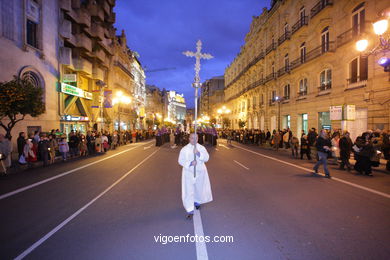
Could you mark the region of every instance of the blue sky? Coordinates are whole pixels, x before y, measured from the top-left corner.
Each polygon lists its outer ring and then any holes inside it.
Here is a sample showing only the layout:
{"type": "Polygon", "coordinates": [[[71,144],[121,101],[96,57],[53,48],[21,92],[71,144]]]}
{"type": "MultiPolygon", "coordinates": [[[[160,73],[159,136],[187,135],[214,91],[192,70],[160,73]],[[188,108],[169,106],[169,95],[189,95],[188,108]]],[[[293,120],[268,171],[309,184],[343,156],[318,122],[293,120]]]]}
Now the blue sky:
{"type": "Polygon", "coordinates": [[[195,59],[184,56],[182,52],[187,50],[195,51],[197,39],[201,39],[203,43],[203,51],[212,54],[215,58],[211,60],[202,61],[201,81],[224,74],[224,70],[240,50],[240,46],[244,44],[244,38],[249,29],[252,17],[260,15],[263,7],[269,7],[270,0],[138,0],[117,0],[114,10],[117,14],[116,21],[117,35],[124,29],[127,37],[128,46],[140,54],[140,60],[144,67],[150,70],[175,67],[177,69],[150,73],[146,73],[146,82],[159,87],[184,93],[188,107],[194,107],[194,90],[191,86],[194,76],[194,65],[195,59]]]}

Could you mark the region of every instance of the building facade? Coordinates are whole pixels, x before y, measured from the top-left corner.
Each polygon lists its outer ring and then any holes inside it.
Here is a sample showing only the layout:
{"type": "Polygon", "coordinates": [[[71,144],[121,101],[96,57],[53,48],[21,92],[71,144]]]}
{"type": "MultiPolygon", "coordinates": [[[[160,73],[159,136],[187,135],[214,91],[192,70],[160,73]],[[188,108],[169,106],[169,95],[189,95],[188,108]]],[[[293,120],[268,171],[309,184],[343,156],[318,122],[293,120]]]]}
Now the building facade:
{"type": "Polygon", "coordinates": [[[98,105],[93,106],[92,102],[93,98],[93,92],[100,92],[103,86],[112,87],[108,85],[108,70],[112,61],[115,36],[115,30],[113,26],[115,19],[115,14],[113,8],[115,4],[115,0],[88,1],[74,0],[63,0],[58,1],[60,13],[59,24],[59,53],[60,73],[58,90],[59,100],[60,130],[65,133],[69,133],[72,130],[84,131],[95,128],[97,131],[102,124],[101,111],[98,105]]]}
{"type": "Polygon", "coordinates": [[[361,35],[370,36],[371,47],[378,43],[378,37],[373,34],[370,22],[377,20],[382,11],[389,7],[387,1],[374,0],[370,1],[346,0],[335,1],[329,0],[314,1],[310,0],[284,1],[273,1],[270,10],[264,8],[261,15],[254,17],[240,52],[225,71],[225,99],[232,112],[230,116],[232,128],[238,128],[239,119],[245,121],[247,128],[267,129],[271,130],[290,127],[297,136],[304,130],[307,134],[308,128],[314,127],[318,129],[325,128],[345,129],[350,131],[353,137],[368,129],[389,129],[390,115],[390,89],[389,76],[377,62],[381,55],[362,56],[355,48],[355,44],[361,35]]]}
{"type": "Polygon", "coordinates": [[[171,90],[172,91],[165,91],[164,96],[165,109],[164,113],[166,116],[166,118],[164,118],[164,121],[170,121],[174,123],[179,123],[183,124],[186,117],[186,105],[184,97],[184,94],[180,94],[175,91],[171,90]]]}
{"type": "Polygon", "coordinates": [[[59,102],[57,96],[57,85],[60,72],[57,53],[59,41],[57,36],[58,32],[58,8],[57,1],[33,0],[27,1],[23,0],[15,1],[6,1],[4,0],[0,2],[1,6],[0,13],[0,61],[1,65],[0,76],[0,81],[6,82],[12,80],[14,76],[21,78],[27,79],[34,85],[44,89],[44,99],[46,112],[38,117],[34,118],[27,116],[13,128],[12,132],[13,140],[16,142],[17,133],[22,131],[31,133],[37,130],[57,129],[60,117],[58,113],[58,106],[59,102]]]}
{"type": "Polygon", "coordinates": [[[201,90],[201,94],[199,100],[199,114],[202,115],[215,116],[218,108],[223,104],[224,100],[224,86],[225,88],[224,80],[224,76],[218,76],[205,81],[202,85],[201,90]]]}
{"type": "Polygon", "coordinates": [[[162,123],[162,121],[165,117],[164,109],[165,105],[164,100],[164,92],[157,87],[158,86],[150,85],[146,85],[146,93],[145,114],[145,118],[151,121],[152,121],[153,126],[157,121],[161,123],[162,123]]]}

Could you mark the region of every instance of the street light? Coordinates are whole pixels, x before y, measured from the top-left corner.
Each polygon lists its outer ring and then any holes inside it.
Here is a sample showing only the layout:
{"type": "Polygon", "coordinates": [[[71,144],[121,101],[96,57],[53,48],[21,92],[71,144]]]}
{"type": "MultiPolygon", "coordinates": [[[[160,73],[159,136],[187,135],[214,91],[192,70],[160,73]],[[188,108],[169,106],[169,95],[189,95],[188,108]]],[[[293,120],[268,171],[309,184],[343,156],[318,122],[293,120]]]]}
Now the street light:
{"type": "MultiPolygon", "coordinates": [[[[381,52],[386,53],[390,50],[390,38],[385,36],[384,35],[388,29],[390,13],[389,11],[383,11],[384,17],[374,23],[373,24],[373,30],[375,34],[379,36],[379,44],[372,49],[368,51],[366,51],[368,44],[368,39],[361,39],[356,42],[356,49],[361,53],[365,52],[363,55],[367,56],[381,52]]],[[[380,66],[384,67],[384,71],[386,72],[390,71],[389,57],[387,56],[381,58],[378,62],[380,66]]]]}
{"type": "Polygon", "coordinates": [[[115,96],[116,96],[113,100],[113,105],[118,104],[118,131],[119,135],[121,133],[121,129],[120,110],[120,104],[127,104],[131,103],[131,101],[130,97],[123,95],[123,92],[121,91],[117,91],[115,96]]]}
{"type": "Polygon", "coordinates": [[[222,106],[222,108],[218,109],[217,112],[219,116],[222,123],[222,128],[224,128],[223,119],[222,120],[222,115],[231,113],[231,110],[226,108],[226,106],[222,106]]]}

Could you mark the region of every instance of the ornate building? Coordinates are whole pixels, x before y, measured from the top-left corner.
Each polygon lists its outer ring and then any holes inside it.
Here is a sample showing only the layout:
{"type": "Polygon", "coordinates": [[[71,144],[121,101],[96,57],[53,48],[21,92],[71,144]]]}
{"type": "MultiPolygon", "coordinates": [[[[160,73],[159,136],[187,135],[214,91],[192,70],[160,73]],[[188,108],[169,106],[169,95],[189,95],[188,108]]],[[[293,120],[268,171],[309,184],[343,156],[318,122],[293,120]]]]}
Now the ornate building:
{"type": "Polygon", "coordinates": [[[202,85],[201,90],[201,94],[199,100],[199,109],[200,115],[206,115],[211,116],[216,114],[218,108],[223,104],[224,100],[224,76],[218,76],[205,81],[202,85]]]}
{"type": "Polygon", "coordinates": [[[240,52],[225,71],[225,99],[232,112],[230,116],[232,127],[237,128],[240,119],[246,122],[246,128],[273,129],[290,127],[299,137],[302,129],[307,133],[309,127],[349,129],[353,137],[368,129],[389,129],[390,115],[390,90],[389,77],[377,63],[380,55],[361,56],[355,48],[355,42],[362,34],[369,35],[371,42],[378,43],[378,37],[373,34],[370,23],[379,18],[379,14],[389,7],[387,1],[375,0],[371,1],[343,0],[338,1],[328,0],[315,1],[311,0],[274,0],[270,9],[264,8],[260,16],[254,17],[240,52]]]}

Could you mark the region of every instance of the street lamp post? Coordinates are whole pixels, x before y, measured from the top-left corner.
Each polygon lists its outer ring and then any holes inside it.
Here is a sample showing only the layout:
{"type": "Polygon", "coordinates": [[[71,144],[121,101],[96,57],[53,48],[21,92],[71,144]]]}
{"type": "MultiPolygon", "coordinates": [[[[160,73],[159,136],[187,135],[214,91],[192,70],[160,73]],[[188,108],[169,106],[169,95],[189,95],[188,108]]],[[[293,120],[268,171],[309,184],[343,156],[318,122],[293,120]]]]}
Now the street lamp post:
{"type": "Polygon", "coordinates": [[[117,93],[116,91],[116,96],[113,100],[114,105],[116,102],[118,105],[118,132],[120,135],[121,131],[121,123],[120,119],[121,111],[120,112],[121,107],[121,103],[126,104],[130,104],[131,102],[131,101],[130,97],[126,96],[123,95],[122,91],[118,91],[117,93]]]}
{"type": "Polygon", "coordinates": [[[277,101],[278,103],[278,131],[280,131],[281,115],[280,103],[285,99],[283,98],[281,98],[277,96],[275,98],[276,103],[277,101]]]}
{"type": "Polygon", "coordinates": [[[105,88],[107,84],[100,80],[98,80],[97,82],[96,80],[96,85],[100,87],[100,109],[101,127],[101,131],[103,134],[104,126],[104,119],[103,121],[104,113],[104,88],[105,88]]]}

